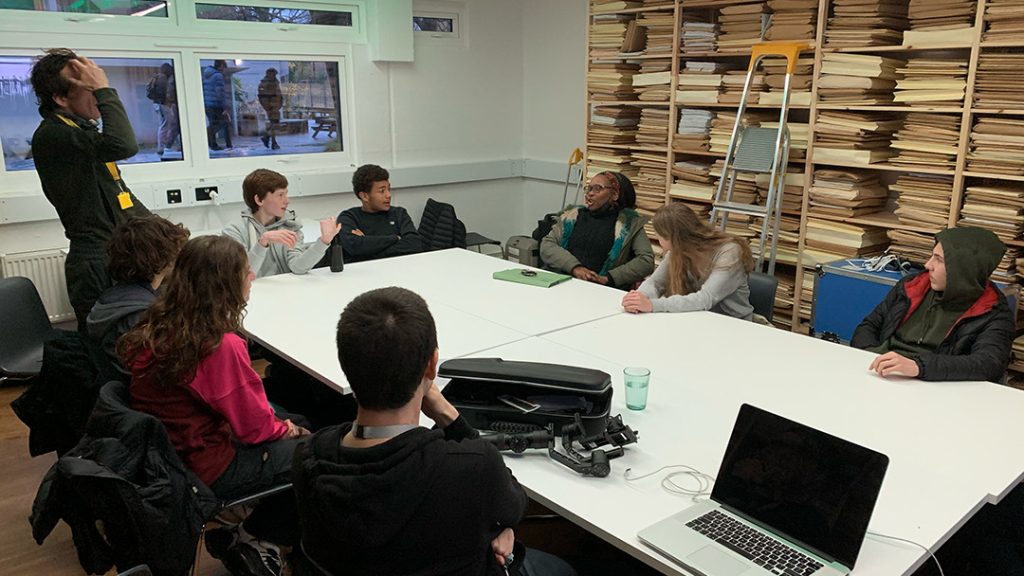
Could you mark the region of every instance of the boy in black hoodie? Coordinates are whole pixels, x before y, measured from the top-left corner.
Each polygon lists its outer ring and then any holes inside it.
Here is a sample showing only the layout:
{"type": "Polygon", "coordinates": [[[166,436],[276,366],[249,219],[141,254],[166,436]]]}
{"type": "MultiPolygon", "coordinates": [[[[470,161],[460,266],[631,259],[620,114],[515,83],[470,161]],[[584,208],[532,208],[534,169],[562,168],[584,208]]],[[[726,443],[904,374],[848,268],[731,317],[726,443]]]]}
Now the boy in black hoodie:
{"type": "Polygon", "coordinates": [[[115,351],[117,339],[133,327],[155,299],[157,290],[171,270],[179,252],[189,237],[189,231],[179,224],[173,224],[160,216],[149,215],[131,218],[116,228],[107,249],[109,261],[108,272],[115,284],[100,295],[86,320],[88,335],[92,342],[102,350],[109,365],[100,367],[107,376],[118,379],[127,378],[128,373],[120,364],[115,351]]]}
{"type": "Polygon", "coordinates": [[[948,229],[936,234],[936,244],[924,272],[902,279],[856,329],[850,345],[880,354],[869,367],[883,377],[898,375],[932,381],[980,380],[1001,381],[1009,361],[1015,331],[1014,320],[1005,297],[989,279],[1007,249],[994,233],[980,228],[963,227],[948,229]]]}
{"type": "MultiPolygon", "coordinates": [[[[422,298],[407,289],[390,287],[361,294],[345,308],[338,325],[337,341],[340,363],[359,405],[355,422],[322,430],[295,451],[293,476],[302,532],[302,548],[308,558],[327,573],[353,575],[439,575],[480,576],[504,572],[502,566],[511,558],[514,541],[513,527],[522,519],[528,499],[495,448],[479,437],[434,385],[438,362],[437,336],[433,319],[422,298]],[[432,430],[419,426],[421,412],[438,425],[432,430]]],[[[518,574],[558,576],[574,574],[571,568],[559,559],[536,550],[526,550],[525,558],[515,562],[518,574]]]]}

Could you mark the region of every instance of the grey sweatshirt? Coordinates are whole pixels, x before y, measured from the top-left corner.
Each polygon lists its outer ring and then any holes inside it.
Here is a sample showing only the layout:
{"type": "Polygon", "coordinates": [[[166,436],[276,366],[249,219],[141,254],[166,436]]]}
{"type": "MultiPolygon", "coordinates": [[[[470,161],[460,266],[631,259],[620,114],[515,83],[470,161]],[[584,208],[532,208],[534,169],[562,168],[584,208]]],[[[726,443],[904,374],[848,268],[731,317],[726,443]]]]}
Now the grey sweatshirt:
{"type": "Polygon", "coordinates": [[[226,226],[221,233],[239,242],[247,249],[250,266],[256,273],[257,277],[269,276],[289,272],[297,274],[306,274],[323,256],[329,246],[318,239],[307,245],[303,245],[302,225],[296,221],[294,212],[289,211],[288,215],[264,226],[248,212],[243,212],[240,222],[226,226]],[[295,248],[289,249],[284,244],[270,243],[265,247],[258,242],[264,232],[279,229],[290,230],[298,234],[298,242],[295,248]]]}
{"type": "Polygon", "coordinates": [[[753,308],[749,301],[748,275],[741,266],[739,248],[734,242],[728,242],[717,251],[713,259],[711,273],[697,291],[689,294],[663,297],[669,285],[669,259],[667,253],[653,274],[642,283],[638,290],[651,300],[654,312],[667,312],[710,311],[742,319],[750,320],[753,316],[753,308]]]}

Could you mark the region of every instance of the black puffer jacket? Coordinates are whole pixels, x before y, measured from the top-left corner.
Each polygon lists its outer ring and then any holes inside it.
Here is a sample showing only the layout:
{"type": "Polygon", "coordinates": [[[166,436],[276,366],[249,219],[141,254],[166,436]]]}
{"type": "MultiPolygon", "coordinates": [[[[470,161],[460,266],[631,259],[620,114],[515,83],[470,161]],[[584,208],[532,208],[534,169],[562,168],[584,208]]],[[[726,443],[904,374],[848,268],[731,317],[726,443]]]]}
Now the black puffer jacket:
{"type": "Polygon", "coordinates": [[[218,504],[211,491],[182,464],[170,443],[164,428],[156,418],[127,408],[127,388],[119,381],[103,386],[82,441],[48,471],[37,493],[30,519],[35,540],[41,544],[61,519],[69,524],[82,568],[89,574],[104,574],[115,564],[120,571],[145,562],[156,575],[176,576],[186,574],[191,566],[203,521],[213,513],[218,504]],[[103,535],[96,527],[103,525],[103,535]]]}
{"type": "MultiPolygon", "coordinates": [[[[1009,361],[1015,328],[1006,298],[990,281],[981,296],[955,323],[934,353],[921,354],[916,360],[920,371],[918,379],[931,381],[953,381],[974,380],[1001,381],[1009,361]]],[[[862,349],[875,347],[888,340],[922,300],[930,287],[929,273],[925,272],[902,279],[883,300],[858,326],[851,340],[851,346],[862,349]]]]}
{"type": "Polygon", "coordinates": [[[451,248],[466,248],[466,226],[457,218],[454,207],[450,204],[439,202],[432,199],[428,199],[424,208],[419,229],[424,251],[440,250],[451,248]]]}

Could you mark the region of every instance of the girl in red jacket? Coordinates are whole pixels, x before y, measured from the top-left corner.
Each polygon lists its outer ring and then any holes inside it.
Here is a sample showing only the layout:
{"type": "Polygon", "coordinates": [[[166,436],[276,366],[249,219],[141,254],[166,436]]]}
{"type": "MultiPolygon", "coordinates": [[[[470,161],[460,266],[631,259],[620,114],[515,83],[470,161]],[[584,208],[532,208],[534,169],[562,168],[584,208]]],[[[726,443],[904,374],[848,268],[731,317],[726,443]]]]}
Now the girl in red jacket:
{"type": "MultiPolygon", "coordinates": [[[[174,448],[187,466],[223,500],[231,500],[290,481],[291,461],[298,437],[309,433],[303,428],[276,416],[269,404],[259,375],[251,368],[245,340],[237,335],[254,276],[241,245],[225,236],[203,236],[190,240],[179,253],[173,274],[162,293],[136,325],[117,345],[123,364],[131,367],[130,403],[134,409],[154,415],[164,424],[174,448]]],[[[295,532],[294,496],[286,492],[278,498],[265,498],[243,524],[206,541],[213,554],[221,558],[233,574],[280,574],[280,557],[276,544],[292,545],[295,532]]]]}

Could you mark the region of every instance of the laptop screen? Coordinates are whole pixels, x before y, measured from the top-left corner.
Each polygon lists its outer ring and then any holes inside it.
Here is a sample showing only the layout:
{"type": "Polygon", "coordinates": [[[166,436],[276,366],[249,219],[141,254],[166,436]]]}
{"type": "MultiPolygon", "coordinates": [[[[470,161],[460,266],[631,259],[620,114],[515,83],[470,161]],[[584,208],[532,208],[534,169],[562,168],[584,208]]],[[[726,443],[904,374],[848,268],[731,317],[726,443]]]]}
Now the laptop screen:
{"type": "Polygon", "coordinates": [[[830,560],[836,561],[852,569],[859,553],[888,464],[888,458],[882,454],[749,405],[744,404],[741,408],[712,492],[712,499],[729,509],[764,525],[830,560]]]}

